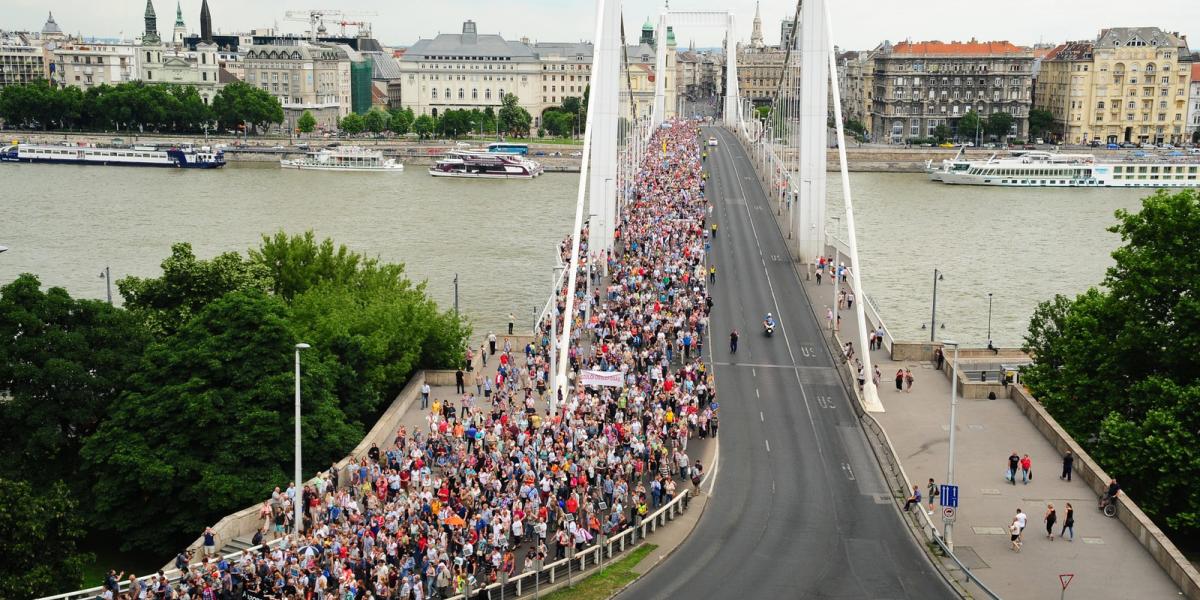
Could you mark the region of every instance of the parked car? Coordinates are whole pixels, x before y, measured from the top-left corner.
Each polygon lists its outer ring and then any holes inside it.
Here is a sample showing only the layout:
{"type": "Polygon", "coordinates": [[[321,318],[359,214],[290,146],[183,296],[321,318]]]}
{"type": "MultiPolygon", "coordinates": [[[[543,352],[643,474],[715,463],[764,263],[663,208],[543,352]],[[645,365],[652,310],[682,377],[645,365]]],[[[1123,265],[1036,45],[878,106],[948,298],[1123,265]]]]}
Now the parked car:
{"type": "Polygon", "coordinates": [[[537,151],[533,154],[536,156],[546,156],[546,153],[543,151],[537,151]]]}
{"type": "Polygon", "coordinates": [[[1029,150],[1033,150],[1036,149],[1036,145],[1028,143],[1024,144],[1023,149],[1029,150]]]}
{"type": "Polygon", "coordinates": [[[1176,147],[1175,146],[1169,143],[1164,143],[1159,146],[1162,149],[1173,149],[1176,147]]]}
{"type": "Polygon", "coordinates": [[[1119,144],[1115,143],[1107,143],[1106,145],[1106,149],[1120,149],[1121,147],[1119,144]]]}
{"type": "Polygon", "coordinates": [[[1135,143],[1131,142],[1123,142],[1120,144],[1120,148],[1125,149],[1131,149],[1136,148],[1139,146],[1135,143]]]}
{"type": "Polygon", "coordinates": [[[574,157],[582,157],[582,152],[580,151],[574,151],[569,154],[569,156],[574,157]]]}
{"type": "Polygon", "coordinates": [[[937,146],[941,148],[951,149],[955,147],[956,146],[952,143],[948,142],[944,142],[940,144],[937,146]]]}

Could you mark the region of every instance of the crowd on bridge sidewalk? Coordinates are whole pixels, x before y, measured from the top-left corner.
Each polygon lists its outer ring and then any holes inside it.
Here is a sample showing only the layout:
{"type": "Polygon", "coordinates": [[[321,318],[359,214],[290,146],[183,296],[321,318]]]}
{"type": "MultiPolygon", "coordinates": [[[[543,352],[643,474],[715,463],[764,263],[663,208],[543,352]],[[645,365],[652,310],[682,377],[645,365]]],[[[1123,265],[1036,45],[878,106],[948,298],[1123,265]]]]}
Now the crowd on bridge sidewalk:
{"type": "MultiPolygon", "coordinates": [[[[588,230],[581,232],[576,306],[565,316],[565,285],[557,291],[556,309],[535,331],[534,341],[521,348],[491,343],[479,350],[492,358],[496,371],[476,386],[460,385],[454,398],[431,398],[421,426],[399,428],[388,447],[373,446],[346,469],[331,469],[300,485],[277,490],[262,505],[256,544],[279,538],[279,543],[227,559],[217,555],[217,539],[206,530],[202,559],[193,563],[182,553],[176,563],[186,574],[174,585],[160,574],[118,591],[115,582],[103,591],[106,598],[268,598],[419,599],[448,597],[530,569],[630,526],[677,495],[699,487],[705,466],[688,456],[689,440],[717,435],[720,418],[712,376],[702,356],[710,306],[705,258],[708,246],[702,160],[694,126],[682,121],[656,131],[620,216],[613,252],[588,251],[588,230]],[[550,319],[557,319],[556,332],[569,323],[568,384],[561,399],[552,388],[550,319]],[[624,387],[583,386],[583,372],[620,372],[624,387]],[[302,535],[294,532],[290,505],[299,493],[306,512],[302,535]],[[588,258],[604,262],[604,273],[587,294],[588,258]]],[[[559,247],[569,260],[570,238],[559,247]]]]}

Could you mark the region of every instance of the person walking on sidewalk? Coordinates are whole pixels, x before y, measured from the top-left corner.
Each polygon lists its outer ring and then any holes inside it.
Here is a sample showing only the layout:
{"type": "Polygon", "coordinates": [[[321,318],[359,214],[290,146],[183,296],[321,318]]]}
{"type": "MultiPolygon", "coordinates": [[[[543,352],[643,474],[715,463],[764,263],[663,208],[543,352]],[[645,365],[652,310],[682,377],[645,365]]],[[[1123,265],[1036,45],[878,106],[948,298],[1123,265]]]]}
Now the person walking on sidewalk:
{"type": "Polygon", "coordinates": [[[943,369],[945,357],[942,349],[939,347],[935,349],[934,359],[935,357],[936,368],[939,372],[943,369]]]}
{"type": "Polygon", "coordinates": [[[421,407],[423,409],[428,408],[429,404],[429,398],[431,389],[427,382],[423,382],[421,389],[421,396],[422,400],[421,407]]]}
{"type": "Polygon", "coordinates": [[[459,394],[465,394],[465,374],[462,369],[463,368],[458,368],[455,373],[456,381],[456,392],[459,394]]]}
{"type": "Polygon", "coordinates": [[[904,370],[901,367],[896,373],[895,377],[895,381],[896,391],[899,392],[903,391],[904,380],[905,376],[904,370]]]}
{"type": "Polygon", "coordinates": [[[1070,502],[1067,502],[1065,506],[1066,513],[1065,514],[1065,518],[1060,533],[1060,537],[1065,537],[1068,530],[1070,531],[1069,541],[1073,542],[1074,532],[1074,511],[1070,502]]]}
{"type": "Polygon", "coordinates": [[[1010,524],[1008,528],[1010,533],[1011,549],[1015,552],[1019,552],[1021,548],[1020,533],[1020,527],[1018,522],[1015,518],[1010,524]]]}
{"type": "Polygon", "coordinates": [[[911,368],[907,368],[904,373],[905,391],[906,393],[910,393],[914,382],[914,377],[911,368]]]}
{"type": "Polygon", "coordinates": [[[1047,506],[1047,510],[1044,516],[1044,520],[1046,528],[1047,536],[1050,541],[1053,541],[1053,529],[1057,520],[1056,512],[1053,504],[1049,503],[1047,506]]]}
{"type": "Polygon", "coordinates": [[[487,338],[490,354],[494,355],[496,353],[497,337],[493,332],[489,332],[487,338]]]}
{"type": "Polygon", "coordinates": [[[1074,461],[1074,456],[1071,450],[1067,450],[1062,459],[1062,473],[1059,479],[1063,479],[1069,482],[1072,480],[1073,465],[1074,461]]]}
{"type": "Polygon", "coordinates": [[[1020,457],[1014,449],[1008,458],[1008,465],[1006,475],[1009,482],[1013,485],[1015,485],[1015,479],[1020,463],[1020,457]]]}
{"type": "Polygon", "coordinates": [[[1015,518],[1019,526],[1021,538],[1023,542],[1023,532],[1027,525],[1028,515],[1020,508],[1018,508],[1016,513],[1015,518]]]}
{"type": "Polygon", "coordinates": [[[1031,464],[1031,459],[1028,454],[1024,454],[1021,459],[1020,462],[1023,480],[1023,484],[1027,484],[1032,479],[1031,464]]]}

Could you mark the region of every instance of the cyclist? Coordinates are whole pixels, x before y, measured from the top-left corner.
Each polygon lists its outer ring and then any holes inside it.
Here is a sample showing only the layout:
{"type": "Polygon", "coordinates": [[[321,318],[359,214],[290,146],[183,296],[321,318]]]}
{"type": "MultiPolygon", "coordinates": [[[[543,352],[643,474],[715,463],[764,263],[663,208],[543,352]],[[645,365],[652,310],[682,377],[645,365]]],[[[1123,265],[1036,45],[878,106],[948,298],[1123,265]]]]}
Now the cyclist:
{"type": "Polygon", "coordinates": [[[1112,478],[1105,493],[1101,498],[1098,507],[1102,510],[1109,504],[1115,501],[1120,491],[1120,487],[1116,479],[1112,478]]]}

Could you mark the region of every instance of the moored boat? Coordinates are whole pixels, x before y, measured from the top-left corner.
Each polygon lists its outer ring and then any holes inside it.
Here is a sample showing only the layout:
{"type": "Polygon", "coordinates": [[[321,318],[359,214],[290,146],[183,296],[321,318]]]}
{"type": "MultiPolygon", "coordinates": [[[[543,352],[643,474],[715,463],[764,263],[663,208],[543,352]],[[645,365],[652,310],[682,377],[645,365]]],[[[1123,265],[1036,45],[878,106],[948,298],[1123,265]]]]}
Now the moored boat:
{"type": "Polygon", "coordinates": [[[1127,162],[1099,163],[1091,154],[1063,154],[1039,151],[1015,152],[1010,156],[1000,157],[994,154],[985,161],[944,161],[941,169],[929,169],[930,179],[948,184],[1023,187],[1142,187],[1155,188],[1200,187],[1200,160],[1168,157],[1145,157],[1127,162]]]}
{"type": "Polygon", "coordinates": [[[142,146],[124,147],[51,145],[35,144],[16,144],[0,150],[0,161],[8,162],[50,163],[113,166],[130,166],[210,169],[222,167],[226,164],[223,152],[206,147],[173,146],[164,149],[154,146],[142,146]]]}
{"type": "Polygon", "coordinates": [[[328,148],[310,152],[303,158],[295,159],[281,159],[280,167],[307,170],[340,171],[358,172],[369,171],[399,172],[403,171],[403,164],[398,162],[394,159],[384,158],[381,151],[369,150],[353,146],[347,146],[336,148],[328,148]]]}
{"type": "Polygon", "coordinates": [[[495,179],[531,179],[542,174],[544,168],[535,161],[528,160],[514,154],[500,154],[482,151],[452,151],[429,168],[429,173],[436,177],[486,178],[495,179]]]}

